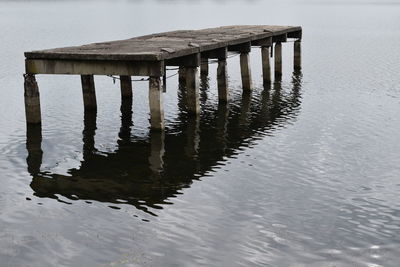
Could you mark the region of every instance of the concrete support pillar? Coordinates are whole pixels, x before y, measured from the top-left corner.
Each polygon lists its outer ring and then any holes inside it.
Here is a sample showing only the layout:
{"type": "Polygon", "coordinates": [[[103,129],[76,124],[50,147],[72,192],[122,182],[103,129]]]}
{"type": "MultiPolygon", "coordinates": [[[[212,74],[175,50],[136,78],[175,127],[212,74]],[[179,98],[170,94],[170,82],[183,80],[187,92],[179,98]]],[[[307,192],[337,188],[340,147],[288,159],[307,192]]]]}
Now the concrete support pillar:
{"type": "Polygon", "coordinates": [[[282,76],[282,44],[279,42],[278,41],[275,45],[275,78],[276,78],[280,79],[282,76]]]}
{"type": "Polygon", "coordinates": [[[122,98],[132,98],[132,84],[131,77],[129,76],[120,76],[121,95],[122,98]]]}
{"type": "Polygon", "coordinates": [[[200,69],[201,76],[208,76],[209,73],[209,69],[208,58],[201,58],[201,62],[200,69]]]}
{"type": "Polygon", "coordinates": [[[185,85],[186,83],[186,68],[182,66],[180,66],[179,69],[178,74],[179,72],[179,84],[181,85],[185,85]]]}
{"type": "Polygon", "coordinates": [[[186,67],[186,82],[187,100],[187,104],[188,112],[192,114],[198,114],[200,113],[199,92],[199,74],[198,67],[186,67]]]}
{"type": "Polygon", "coordinates": [[[248,91],[252,89],[251,69],[250,68],[250,60],[249,53],[245,52],[244,52],[240,54],[240,62],[241,70],[242,84],[243,90],[248,91]]]}
{"type": "Polygon", "coordinates": [[[167,67],[168,66],[164,65],[164,75],[162,77],[162,89],[163,93],[166,93],[167,89],[167,67]]]}
{"type": "Polygon", "coordinates": [[[163,99],[161,83],[160,77],[150,77],[149,82],[149,95],[150,115],[151,129],[156,130],[163,130],[164,128],[164,118],[163,99]]]}
{"type": "Polygon", "coordinates": [[[26,122],[29,124],[40,124],[41,122],[40,96],[38,86],[34,75],[32,74],[25,74],[24,77],[24,94],[25,104],[26,122]]]}
{"type": "Polygon", "coordinates": [[[271,73],[270,56],[269,58],[270,52],[270,47],[266,46],[262,46],[264,47],[261,47],[262,61],[263,83],[265,84],[267,84],[271,83],[271,73]]]}
{"type": "Polygon", "coordinates": [[[296,71],[301,70],[301,40],[298,40],[294,42],[294,70],[296,71]]]}
{"type": "Polygon", "coordinates": [[[97,106],[95,90],[94,78],[93,75],[81,75],[82,90],[83,94],[84,109],[87,110],[97,110],[97,106]]]}
{"type": "Polygon", "coordinates": [[[218,93],[218,97],[220,102],[227,102],[229,99],[228,83],[227,68],[227,63],[226,59],[220,59],[218,60],[217,77],[218,93]]]}

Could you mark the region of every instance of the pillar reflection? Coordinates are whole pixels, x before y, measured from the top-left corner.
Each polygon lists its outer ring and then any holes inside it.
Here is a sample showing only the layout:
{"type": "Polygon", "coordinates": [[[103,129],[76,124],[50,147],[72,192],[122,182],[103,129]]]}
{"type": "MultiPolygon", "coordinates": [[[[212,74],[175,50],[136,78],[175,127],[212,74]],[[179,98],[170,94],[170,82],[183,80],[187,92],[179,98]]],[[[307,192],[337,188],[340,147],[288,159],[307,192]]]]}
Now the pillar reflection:
{"type": "Polygon", "coordinates": [[[202,75],[200,79],[200,102],[202,106],[204,106],[208,99],[209,83],[209,77],[207,76],[202,75]]]}
{"type": "Polygon", "coordinates": [[[148,158],[149,163],[149,167],[151,171],[153,179],[157,179],[161,178],[161,174],[163,170],[164,165],[165,143],[165,132],[163,131],[151,131],[150,134],[150,155],[148,158]]]}
{"type": "Polygon", "coordinates": [[[264,83],[264,89],[261,93],[261,111],[260,109],[261,116],[263,120],[268,121],[270,120],[270,115],[271,99],[271,92],[272,88],[271,87],[271,83],[264,83]]]}
{"type": "Polygon", "coordinates": [[[247,126],[249,124],[250,112],[251,103],[252,95],[252,91],[246,90],[248,91],[243,91],[242,96],[241,110],[240,115],[239,124],[243,127],[247,126]]]}
{"type": "Polygon", "coordinates": [[[84,160],[91,156],[95,150],[95,135],[97,127],[96,123],[97,117],[97,112],[88,110],[87,109],[84,113],[84,128],[82,133],[83,139],[83,156],[84,160]]]}
{"type": "Polygon", "coordinates": [[[120,146],[126,144],[130,143],[131,132],[131,128],[133,124],[132,117],[133,112],[132,110],[132,106],[133,102],[132,98],[123,98],[122,100],[120,109],[121,113],[121,125],[119,135],[119,139],[118,143],[120,146]]]}
{"type": "Polygon", "coordinates": [[[282,112],[283,111],[282,107],[283,103],[282,96],[282,85],[280,81],[275,81],[273,85],[273,91],[271,101],[271,110],[274,114],[274,116],[279,116],[282,112]]]}
{"type": "Polygon", "coordinates": [[[217,107],[208,107],[202,110],[201,116],[191,116],[187,113],[185,88],[183,85],[178,91],[178,103],[179,111],[174,123],[163,131],[150,131],[148,136],[136,136],[132,129],[132,99],[124,99],[121,105],[121,126],[115,151],[96,151],[95,138],[97,129],[96,112],[85,112],[82,135],[83,147],[83,159],[78,166],[64,170],[62,174],[51,172],[52,170],[40,171],[43,153],[41,147],[41,128],[32,126],[27,129],[27,141],[26,145],[28,152],[27,163],[32,179],[31,187],[37,197],[54,198],[61,202],[66,198],[70,201],[80,200],[119,204],[131,205],[144,212],[157,216],[158,209],[192,185],[193,181],[202,178],[219,168],[225,162],[251,144],[252,140],[268,135],[288,123],[299,114],[301,99],[302,75],[301,71],[294,71],[292,78],[290,91],[282,90],[282,82],[276,81],[272,84],[265,84],[260,96],[252,101],[252,94],[257,94],[259,90],[242,92],[241,98],[231,98],[231,103],[220,102],[217,107]]]}
{"type": "Polygon", "coordinates": [[[26,159],[28,167],[28,171],[32,176],[36,175],[40,172],[41,164],[42,164],[43,152],[41,147],[42,139],[42,132],[41,125],[39,124],[27,124],[26,141],[26,146],[28,153],[27,159],[26,159]]]}
{"type": "Polygon", "coordinates": [[[193,159],[197,158],[197,155],[200,143],[199,128],[200,130],[200,117],[198,114],[197,116],[193,116],[189,117],[186,123],[187,124],[186,133],[187,138],[186,136],[185,152],[188,157],[193,159]]]}
{"type": "Polygon", "coordinates": [[[220,143],[223,151],[224,153],[228,145],[228,125],[229,111],[229,107],[227,103],[222,102],[218,104],[217,117],[217,137],[218,143],[220,143]]]}

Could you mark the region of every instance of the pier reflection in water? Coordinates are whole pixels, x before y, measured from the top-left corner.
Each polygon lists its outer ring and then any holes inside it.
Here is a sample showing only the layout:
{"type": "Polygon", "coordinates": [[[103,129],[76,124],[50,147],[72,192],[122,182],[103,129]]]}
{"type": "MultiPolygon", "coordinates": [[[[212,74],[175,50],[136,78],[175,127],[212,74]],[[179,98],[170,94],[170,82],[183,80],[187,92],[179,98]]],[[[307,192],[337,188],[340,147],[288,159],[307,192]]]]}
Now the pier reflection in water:
{"type": "Polygon", "coordinates": [[[41,129],[37,126],[27,128],[28,170],[32,177],[31,187],[38,197],[53,198],[66,203],[79,199],[87,202],[96,201],[108,203],[114,208],[118,208],[117,204],[130,204],[143,211],[156,215],[153,210],[160,209],[165,204],[169,204],[168,199],[182,193],[182,189],[186,188],[225,161],[253,143],[256,139],[272,133],[276,128],[284,126],[297,116],[300,109],[301,97],[301,83],[302,75],[300,71],[294,71],[289,89],[283,89],[281,81],[277,81],[270,85],[265,85],[263,90],[251,92],[243,92],[241,97],[233,97],[229,104],[220,104],[216,107],[206,107],[207,101],[208,79],[203,77],[200,89],[202,110],[201,116],[192,117],[186,111],[184,86],[178,90],[179,112],[177,123],[168,126],[164,132],[150,132],[148,138],[138,138],[131,132],[132,122],[132,99],[122,99],[121,110],[121,124],[117,149],[113,153],[97,151],[95,146],[96,112],[86,112],[84,116],[83,145],[83,158],[80,167],[68,170],[68,176],[41,170],[43,152],[41,148],[41,129]],[[57,196],[62,196],[70,200],[62,200],[57,196]]]}

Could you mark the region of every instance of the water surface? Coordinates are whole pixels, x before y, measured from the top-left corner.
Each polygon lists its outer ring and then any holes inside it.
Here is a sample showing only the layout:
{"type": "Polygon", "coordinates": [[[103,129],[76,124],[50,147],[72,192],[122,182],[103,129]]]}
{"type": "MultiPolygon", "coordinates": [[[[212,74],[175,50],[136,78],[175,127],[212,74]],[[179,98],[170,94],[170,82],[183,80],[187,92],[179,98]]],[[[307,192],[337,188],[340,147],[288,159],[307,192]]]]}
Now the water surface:
{"type": "Polygon", "coordinates": [[[399,144],[400,78],[400,31],[399,2],[353,1],[165,1],[1,1],[0,6],[0,173],[0,260],[2,266],[347,266],[397,266],[400,245],[399,144]],[[179,87],[177,76],[169,78],[165,98],[166,130],[164,134],[150,132],[146,82],[134,82],[134,102],[120,100],[119,84],[106,77],[95,77],[99,112],[84,114],[79,76],[38,76],[43,116],[42,135],[36,127],[26,129],[23,102],[24,51],[128,38],[149,33],[180,29],[195,29],[233,24],[303,25],[303,67],[301,72],[293,72],[293,43],[284,44],[284,76],[267,87],[262,85],[260,51],[254,47],[251,56],[254,89],[251,94],[242,94],[238,56],[227,59],[232,100],[228,105],[218,105],[216,82],[216,64],[210,65],[210,76],[201,80],[201,113],[199,117],[187,116],[184,87],[179,87]]]}

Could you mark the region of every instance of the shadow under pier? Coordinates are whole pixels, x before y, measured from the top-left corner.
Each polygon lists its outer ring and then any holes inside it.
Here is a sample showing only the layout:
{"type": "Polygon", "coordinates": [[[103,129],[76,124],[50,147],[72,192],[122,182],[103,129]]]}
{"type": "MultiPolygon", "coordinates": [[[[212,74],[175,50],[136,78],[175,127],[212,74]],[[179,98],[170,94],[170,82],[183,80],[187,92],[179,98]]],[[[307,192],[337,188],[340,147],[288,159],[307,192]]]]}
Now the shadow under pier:
{"type": "MultiPolygon", "coordinates": [[[[246,93],[228,104],[220,104],[213,109],[204,109],[201,116],[191,116],[185,112],[185,104],[179,103],[179,122],[171,126],[165,131],[157,132],[151,131],[146,139],[135,139],[131,134],[132,120],[132,102],[124,101],[121,107],[121,125],[117,149],[110,153],[97,151],[94,139],[96,132],[96,112],[85,113],[83,136],[83,159],[79,167],[68,169],[68,176],[40,170],[43,153],[41,149],[41,136],[34,133],[40,133],[40,129],[28,129],[27,142],[28,156],[27,160],[28,170],[32,176],[31,187],[37,197],[57,199],[62,202],[79,199],[89,201],[97,201],[112,204],[128,204],[156,216],[155,209],[160,209],[171,198],[183,193],[183,189],[190,187],[193,182],[216,168],[229,158],[239,153],[241,148],[248,146],[265,133],[271,133],[278,127],[284,125],[297,116],[301,102],[301,73],[293,75],[292,88],[289,92],[283,92],[280,82],[274,83],[271,89],[268,84],[257,98],[246,93]]],[[[180,95],[180,101],[184,101],[184,95],[180,95]]]]}

